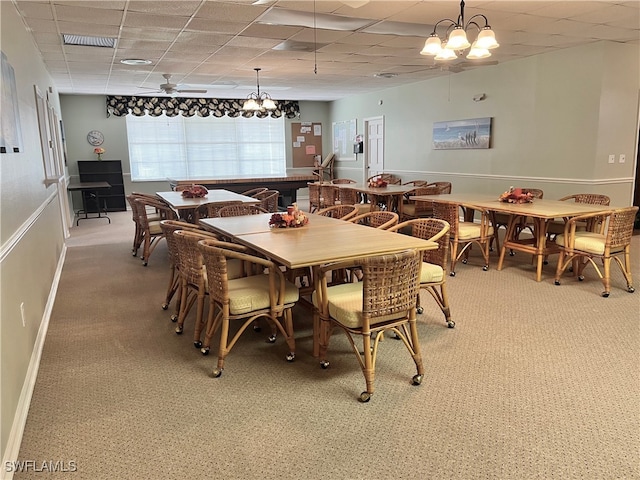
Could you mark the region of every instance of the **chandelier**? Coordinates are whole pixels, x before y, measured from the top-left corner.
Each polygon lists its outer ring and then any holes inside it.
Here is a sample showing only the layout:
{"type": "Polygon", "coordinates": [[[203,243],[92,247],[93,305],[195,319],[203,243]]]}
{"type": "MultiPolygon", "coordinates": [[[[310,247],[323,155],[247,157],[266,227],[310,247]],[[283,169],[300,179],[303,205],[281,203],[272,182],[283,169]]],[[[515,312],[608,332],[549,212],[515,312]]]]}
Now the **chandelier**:
{"type": "Polygon", "coordinates": [[[454,60],[465,50],[470,47],[469,53],[465,57],[469,59],[481,59],[491,56],[490,50],[498,47],[499,45],[485,15],[479,14],[473,15],[465,24],[464,13],[465,1],[461,0],[460,5],[460,13],[456,21],[447,18],[438,21],[434,26],[434,30],[426,41],[424,46],[420,54],[434,56],[436,60],[454,60]],[[478,29],[478,34],[476,40],[471,44],[467,38],[467,31],[472,26],[478,29]],[[440,24],[448,25],[443,40],[441,40],[436,31],[440,24]],[[480,26],[477,21],[484,20],[484,25],[480,26]]]}
{"type": "Polygon", "coordinates": [[[257,91],[250,94],[245,101],[241,110],[248,111],[257,111],[274,110],[277,108],[275,102],[271,98],[269,94],[265,92],[260,93],[259,80],[259,72],[262,68],[254,68],[256,75],[257,91]]]}

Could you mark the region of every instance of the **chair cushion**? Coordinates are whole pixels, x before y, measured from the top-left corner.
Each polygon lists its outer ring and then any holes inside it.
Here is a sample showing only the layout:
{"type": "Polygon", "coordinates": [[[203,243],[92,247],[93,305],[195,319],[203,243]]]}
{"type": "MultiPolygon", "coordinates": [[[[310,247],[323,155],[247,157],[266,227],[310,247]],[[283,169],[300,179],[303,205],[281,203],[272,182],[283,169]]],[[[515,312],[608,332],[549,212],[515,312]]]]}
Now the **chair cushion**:
{"type": "MultiPolygon", "coordinates": [[[[363,321],[362,307],[363,305],[363,285],[361,281],[356,283],[349,283],[332,286],[327,288],[328,304],[330,316],[338,322],[343,325],[350,328],[357,328],[362,327],[363,321]]],[[[372,325],[386,321],[404,317],[403,313],[379,317],[372,319],[371,324],[372,325]]],[[[315,291],[312,296],[312,302],[317,307],[317,299],[315,291]]]]}
{"type": "MultiPolygon", "coordinates": [[[[582,232],[576,232],[575,239],[574,249],[598,255],[602,255],[604,253],[605,243],[605,236],[594,232],[580,231],[582,232]]],[[[557,235],[555,238],[556,245],[565,246],[565,235],[557,235]]]]}
{"type": "MultiPolygon", "coordinates": [[[[481,225],[471,222],[460,222],[458,225],[458,238],[461,240],[476,238],[479,238],[481,234],[481,225]]],[[[487,230],[487,236],[491,236],[493,233],[493,227],[489,226],[487,230]]]]}
{"type": "Polygon", "coordinates": [[[161,235],[162,233],[161,225],[160,221],[152,221],[154,222],[149,222],[149,232],[153,235],[161,235]]]}
{"type": "Polygon", "coordinates": [[[434,283],[441,282],[444,277],[444,271],[441,266],[425,262],[422,262],[420,282],[421,284],[430,283],[434,283]]]}
{"type": "MultiPolygon", "coordinates": [[[[269,277],[265,274],[239,278],[228,281],[230,304],[230,313],[233,315],[245,314],[250,312],[268,308],[270,307],[269,288],[269,277]]],[[[285,281],[285,290],[284,303],[286,304],[298,302],[299,297],[299,292],[297,287],[289,281],[285,281]]]]}

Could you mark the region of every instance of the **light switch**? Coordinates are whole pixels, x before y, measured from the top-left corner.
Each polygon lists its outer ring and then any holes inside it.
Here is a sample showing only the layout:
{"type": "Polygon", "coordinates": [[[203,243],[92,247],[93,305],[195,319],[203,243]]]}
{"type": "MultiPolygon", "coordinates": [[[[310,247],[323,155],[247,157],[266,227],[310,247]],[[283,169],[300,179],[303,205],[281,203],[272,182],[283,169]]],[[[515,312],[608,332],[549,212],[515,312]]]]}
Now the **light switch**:
{"type": "Polygon", "coordinates": [[[626,158],[625,154],[620,154],[619,157],[619,163],[625,163],[626,159],[626,158]]]}
{"type": "Polygon", "coordinates": [[[608,158],[608,163],[611,163],[609,164],[615,163],[615,154],[610,154],[608,158]]]}

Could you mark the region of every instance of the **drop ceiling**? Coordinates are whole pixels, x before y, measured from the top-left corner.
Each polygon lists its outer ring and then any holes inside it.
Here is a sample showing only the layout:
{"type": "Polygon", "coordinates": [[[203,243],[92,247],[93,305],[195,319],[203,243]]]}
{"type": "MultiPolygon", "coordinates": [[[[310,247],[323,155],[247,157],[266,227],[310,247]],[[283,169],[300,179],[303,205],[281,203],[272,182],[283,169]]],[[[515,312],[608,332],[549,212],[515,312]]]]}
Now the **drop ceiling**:
{"type": "MultiPolygon", "coordinates": [[[[260,88],[275,99],[300,100],[332,100],[455,73],[434,65],[434,59],[418,54],[436,21],[445,18],[456,19],[460,11],[459,1],[315,1],[254,0],[106,1],[12,0],[32,36],[58,91],[66,94],[155,95],[165,73],[172,73],[172,83],[208,90],[202,97],[243,98],[256,89],[255,67],[260,67],[260,88]],[[114,48],[63,44],[63,34],[115,38],[114,48]],[[149,65],[125,65],[120,62],[126,59],[151,60],[149,65]]],[[[487,17],[500,44],[489,60],[503,63],[526,57],[605,40],[638,45],[640,40],[640,1],[482,1],[466,0],[465,19],[481,12],[487,17]]],[[[3,1],[2,9],[11,7],[3,1]]]]}

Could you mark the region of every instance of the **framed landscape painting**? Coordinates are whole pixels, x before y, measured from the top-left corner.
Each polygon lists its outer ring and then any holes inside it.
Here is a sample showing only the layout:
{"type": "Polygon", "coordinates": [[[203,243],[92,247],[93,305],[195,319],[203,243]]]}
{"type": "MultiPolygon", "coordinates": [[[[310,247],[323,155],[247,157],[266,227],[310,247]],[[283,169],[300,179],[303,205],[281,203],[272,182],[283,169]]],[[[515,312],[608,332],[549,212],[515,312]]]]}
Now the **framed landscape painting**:
{"type": "Polygon", "coordinates": [[[490,148],[491,140],[491,117],[473,119],[436,122],[433,125],[433,149],[485,149],[490,148]]]}

